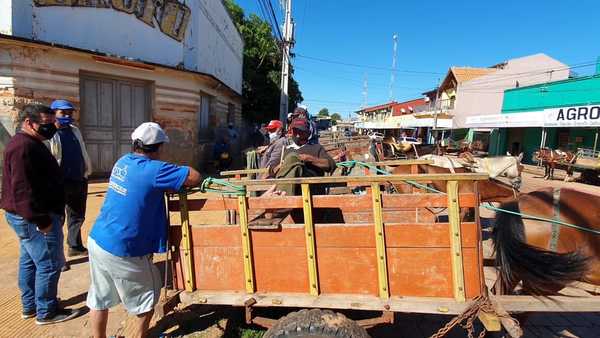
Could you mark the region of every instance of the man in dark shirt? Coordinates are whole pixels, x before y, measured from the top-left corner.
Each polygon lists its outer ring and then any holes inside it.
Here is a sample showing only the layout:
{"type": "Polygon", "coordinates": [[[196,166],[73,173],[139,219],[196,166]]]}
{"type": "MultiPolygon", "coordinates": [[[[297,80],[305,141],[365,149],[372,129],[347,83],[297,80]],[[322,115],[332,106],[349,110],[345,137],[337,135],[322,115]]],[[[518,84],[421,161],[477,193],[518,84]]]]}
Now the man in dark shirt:
{"type": "MultiPolygon", "coordinates": [[[[334,160],[320,144],[309,144],[310,130],[309,122],[303,118],[295,118],[290,125],[290,129],[292,144],[288,146],[284,149],[283,161],[276,175],[277,178],[306,177],[310,177],[323,176],[327,173],[331,173],[336,169],[336,164],[334,160]]],[[[285,184],[277,187],[277,190],[284,192],[288,195],[299,195],[299,185],[293,185],[285,184]]],[[[313,194],[322,194],[324,189],[317,187],[312,190],[313,194]]]]}
{"type": "MultiPolygon", "coordinates": [[[[73,123],[74,106],[66,100],[55,100],[50,107],[56,113],[56,121],[57,133],[49,142],[51,152],[58,162],[64,177],[65,198],[66,208],[68,257],[87,254],[87,250],[83,245],[81,235],[81,227],[85,219],[88,184],[87,178],[92,172],[90,159],[88,154],[80,131],[73,123]]],[[[68,270],[68,264],[66,264],[63,271],[68,270]]]]}
{"type": "Polygon", "coordinates": [[[64,264],[63,237],[60,215],[64,211],[63,181],[62,174],[55,159],[43,142],[53,137],[56,131],[54,114],[46,105],[26,105],[17,118],[21,128],[9,142],[5,150],[0,207],[6,211],[5,215],[8,223],[12,227],[20,241],[19,284],[23,309],[22,318],[26,319],[36,317],[36,324],[43,325],[66,321],[78,315],[77,311],[59,308],[57,297],[57,290],[61,269],[64,264]]]}

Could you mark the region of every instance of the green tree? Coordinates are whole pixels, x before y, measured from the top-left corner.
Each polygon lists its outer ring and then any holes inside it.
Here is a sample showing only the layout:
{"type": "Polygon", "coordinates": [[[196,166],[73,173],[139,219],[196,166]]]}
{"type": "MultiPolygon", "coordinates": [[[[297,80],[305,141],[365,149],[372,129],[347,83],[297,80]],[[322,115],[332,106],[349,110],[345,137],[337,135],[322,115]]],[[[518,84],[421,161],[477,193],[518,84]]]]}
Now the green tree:
{"type": "Polygon", "coordinates": [[[329,112],[328,108],[323,108],[318,112],[318,116],[323,116],[327,117],[329,116],[329,112]]]}
{"type": "Polygon", "coordinates": [[[331,119],[334,121],[337,121],[342,119],[341,115],[338,113],[334,113],[331,115],[331,119]]]}
{"type": "MultiPolygon", "coordinates": [[[[244,61],[242,90],[243,102],[242,112],[245,119],[251,122],[263,122],[279,118],[280,96],[281,52],[277,41],[273,36],[271,28],[269,24],[254,14],[246,16],[242,8],[232,0],[225,0],[224,3],[244,40],[244,61]]],[[[293,77],[293,67],[290,66],[290,76],[288,90],[289,110],[291,113],[303,98],[298,84],[293,77]]]]}

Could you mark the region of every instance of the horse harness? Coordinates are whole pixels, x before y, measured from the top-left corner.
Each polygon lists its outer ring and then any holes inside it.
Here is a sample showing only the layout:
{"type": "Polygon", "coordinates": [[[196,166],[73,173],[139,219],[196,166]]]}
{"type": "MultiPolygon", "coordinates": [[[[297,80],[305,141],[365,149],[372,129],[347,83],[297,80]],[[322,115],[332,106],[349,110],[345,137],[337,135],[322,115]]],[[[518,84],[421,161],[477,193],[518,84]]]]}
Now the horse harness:
{"type": "MultiPolygon", "coordinates": [[[[557,222],[552,222],[552,226],[550,239],[549,246],[549,250],[556,253],[560,234],[560,224],[556,223],[557,222]]],[[[556,221],[560,221],[560,188],[554,188],[553,195],[553,219],[556,221]]]]}

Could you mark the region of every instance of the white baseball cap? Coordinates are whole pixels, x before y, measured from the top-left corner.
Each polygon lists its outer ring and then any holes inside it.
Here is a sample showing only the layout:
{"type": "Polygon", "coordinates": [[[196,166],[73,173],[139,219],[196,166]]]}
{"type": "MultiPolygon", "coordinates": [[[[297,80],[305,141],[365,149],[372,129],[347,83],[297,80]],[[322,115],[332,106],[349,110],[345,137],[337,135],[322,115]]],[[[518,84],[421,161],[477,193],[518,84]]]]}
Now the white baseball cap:
{"type": "Polygon", "coordinates": [[[165,132],[160,126],[160,125],[154,122],[144,122],[139,126],[135,129],[131,135],[132,141],[139,140],[141,141],[143,145],[152,145],[162,143],[168,143],[169,139],[165,132]]]}

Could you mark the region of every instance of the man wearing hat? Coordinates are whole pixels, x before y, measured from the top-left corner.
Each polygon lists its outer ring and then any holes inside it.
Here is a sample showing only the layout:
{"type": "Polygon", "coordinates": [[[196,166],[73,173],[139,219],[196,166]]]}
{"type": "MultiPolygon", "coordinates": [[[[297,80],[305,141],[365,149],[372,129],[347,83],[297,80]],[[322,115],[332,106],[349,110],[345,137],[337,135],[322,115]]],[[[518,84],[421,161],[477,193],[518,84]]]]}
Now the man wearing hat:
{"type": "Polygon", "coordinates": [[[309,127],[310,135],[309,133],[308,144],[315,144],[319,143],[318,138],[318,129],[316,123],[313,118],[309,115],[308,108],[304,105],[298,105],[295,109],[292,115],[292,120],[297,118],[301,118],[306,119],[309,127]]]}
{"type": "MultiPolygon", "coordinates": [[[[81,235],[81,227],[85,220],[86,204],[88,189],[88,178],[92,171],[91,161],[86,149],[81,132],[73,123],[74,106],[67,100],[55,100],[50,107],[55,113],[57,132],[49,142],[51,152],[59,163],[65,182],[65,192],[67,231],[68,256],[87,254],[87,250],[83,245],[81,235]]],[[[64,270],[68,270],[68,265],[65,265],[64,270]]]]}
{"type": "Polygon", "coordinates": [[[272,119],[266,127],[269,138],[269,144],[262,154],[260,165],[260,168],[269,168],[269,173],[264,175],[263,178],[271,178],[274,169],[281,163],[283,150],[287,143],[287,138],[283,134],[283,125],[281,121],[272,119]]]}
{"type": "MultiPolygon", "coordinates": [[[[323,176],[327,173],[331,173],[336,169],[336,164],[334,160],[320,144],[309,144],[310,130],[309,122],[304,118],[295,118],[289,126],[291,138],[291,144],[284,149],[283,161],[276,175],[277,178],[308,177],[323,176]]],[[[284,192],[288,195],[299,195],[298,185],[282,185],[277,187],[277,190],[284,192]]],[[[314,188],[319,190],[312,193],[319,194],[323,193],[321,188],[314,188]]]]}
{"type": "Polygon", "coordinates": [[[146,122],[137,127],[132,134],[133,152],[125,155],[118,160],[113,168],[105,201],[88,239],[91,284],[87,295],[87,305],[91,310],[91,321],[94,337],[106,337],[106,329],[109,309],[122,302],[129,313],[137,316],[136,323],[137,331],[140,337],[144,337],[152,317],[154,305],[158,302],[161,288],[161,279],[159,273],[152,260],[152,254],[166,252],[167,222],[164,198],[165,191],[177,191],[184,187],[194,186],[200,184],[201,176],[197,171],[189,167],[175,165],[160,160],[162,145],[170,140],[158,123],[146,122]]]}
{"type": "Polygon", "coordinates": [[[5,218],[19,239],[19,262],[18,283],[21,293],[22,319],[36,318],[36,324],[43,325],[66,321],[78,315],[78,311],[60,308],[57,293],[61,269],[64,263],[62,224],[59,219],[64,211],[63,184],[62,173],[55,159],[43,142],[52,138],[56,131],[54,112],[47,106],[35,104],[25,106],[19,113],[18,118],[19,130],[10,140],[5,148],[3,166],[1,208],[5,210],[5,218]]]}

